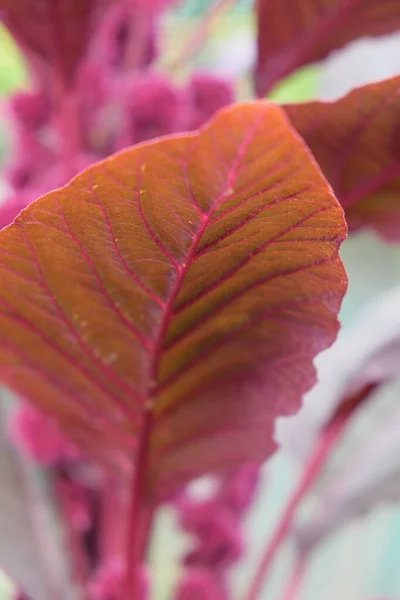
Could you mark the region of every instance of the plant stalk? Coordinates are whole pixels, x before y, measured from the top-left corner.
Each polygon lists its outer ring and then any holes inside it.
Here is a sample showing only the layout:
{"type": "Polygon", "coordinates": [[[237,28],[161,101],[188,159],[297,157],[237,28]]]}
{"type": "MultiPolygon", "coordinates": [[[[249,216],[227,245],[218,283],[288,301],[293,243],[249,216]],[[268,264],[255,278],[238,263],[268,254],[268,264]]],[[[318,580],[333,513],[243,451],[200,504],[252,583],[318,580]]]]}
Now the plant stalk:
{"type": "Polygon", "coordinates": [[[143,67],[144,61],[146,56],[148,40],[151,32],[153,17],[149,9],[131,2],[128,3],[130,23],[130,30],[124,60],[124,67],[127,72],[138,71],[143,67]]]}
{"type": "Polygon", "coordinates": [[[78,170],[77,159],[82,145],[78,103],[74,80],[66,73],[63,53],[65,52],[64,43],[64,29],[63,18],[60,9],[59,0],[53,0],[49,5],[49,18],[52,34],[52,47],[54,74],[53,83],[53,100],[58,110],[57,118],[60,141],[61,156],[64,168],[65,179],[68,180],[72,178],[78,170]]]}
{"type": "Polygon", "coordinates": [[[282,600],[297,600],[299,599],[302,586],[305,576],[307,564],[307,558],[308,558],[306,553],[299,553],[296,555],[294,567],[287,587],[282,600]]]}
{"type": "Polygon", "coordinates": [[[146,475],[148,464],[150,435],[153,422],[153,413],[151,407],[145,409],[143,416],[143,422],[137,448],[135,469],[132,478],[131,496],[132,500],[129,515],[128,540],[126,570],[126,576],[122,600],[141,600],[139,596],[140,592],[139,569],[143,562],[151,525],[152,512],[146,492],[146,475]]]}
{"type": "Polygon", "coordinates": [[[336,446],[344,430],[349,418],[353,413],[369,396],[378,386],[377,381],[365,385],[361,390],[354,394],[346,397],[340,404],[329,422],[322,431],[312,452],[299,483],[292,496],[265,551],[257,570],[245,600],[258,600],[265,581],[270,571],[277,551],[291,530],[297,509],[304,496],[309,492],[336,446]]]}

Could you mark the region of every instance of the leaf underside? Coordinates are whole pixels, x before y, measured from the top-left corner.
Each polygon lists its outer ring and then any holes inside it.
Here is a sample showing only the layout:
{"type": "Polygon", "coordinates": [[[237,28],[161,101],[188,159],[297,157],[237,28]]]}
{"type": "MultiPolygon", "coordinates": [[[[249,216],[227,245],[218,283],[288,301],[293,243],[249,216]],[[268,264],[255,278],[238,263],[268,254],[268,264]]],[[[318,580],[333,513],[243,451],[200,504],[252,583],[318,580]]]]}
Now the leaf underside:
{"type": "Polygon", "coordinates": [[[400,23],[400,4],[395,0],[318,0],[258,0],[256,5],[258,32],[258,52],[255,79],[257,93],[262,97],[280,80],[300,67],[323,59],[333,51],[342,47],[355,39],[367,36],[381,36],[397,30],[400,23]]]}
{"type": "Polygon", "coordinates": [[[91,15],[98,0],[51,0],[51,2],[33,2],[29,0],[0,0],[0,17],[24,49],[27,49],[42,60],[49,62],[60,71],[67,81],[71,79],[86,49],[89,37],[89,28],[91,15]]]}
{"type": "Polygon", "coordinates": [[[299,105],[289,105],[284,108],[293,125],[309,146],[324,174],[332,186],[338,199],[344,208],[349,229],[354,230],[363,227],[373,228],[381,235],[389,240],[400,240],[400,144],[399,140],[400,124],[400,77],[395,77],[390,79],[358,88],[343,98],[334,102],[312,102],[299,105]]]}
{"type": "Polygon", "coordinates": [[[169,137],[135,147],[84,171],[68,185],[45,196],[25,209],[12,225],[0,232],[0,379],[46,412],[57,416],[65,430],[97,459],[124,466],[131,463],[145,410],[153,410],[149,480],[155,494],[167,493],[193,476],[234,466],[247,460],[262,460],[274,450],[272,435],[275,416],[296,411],[302,395],[314,382],[313,356],[333,342],[338,326],[336,315],[346,288],[346,276],[337,250],[346,233],[342,210],[305,147],[289,126],[281,110],[268,103],[250,103],[223,110],[199,133],[169,137]]]}

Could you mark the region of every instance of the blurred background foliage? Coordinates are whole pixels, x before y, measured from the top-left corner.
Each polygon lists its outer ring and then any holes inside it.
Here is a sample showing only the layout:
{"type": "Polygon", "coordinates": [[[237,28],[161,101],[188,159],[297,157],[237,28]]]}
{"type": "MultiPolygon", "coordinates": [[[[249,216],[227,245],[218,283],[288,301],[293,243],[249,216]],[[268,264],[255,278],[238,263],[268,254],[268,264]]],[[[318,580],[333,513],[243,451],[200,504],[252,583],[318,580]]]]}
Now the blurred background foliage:
{"type": "MultiPolygon", "coordinates": [[[[400,599],[400,509],[393,506],[379,506],[371,513],[339,531],[325,543],[312,561],[302,600],[361,600],[385,595],[400,599]]],[[[400,36],[396,34],[377,40],[362,40],[337,53],[323,64],[302,69],[278,87],[270,97],[277,102],[303,101],[313,98],[334,98],[358,85],[400,73],[400,36]]],[[[355,234],[344,244],[342,254],[349,276],[349,291],[342,309],[342,322],[345,327],[350,323],[363,305],[383,291],[400,282],[400,248],[384,244],[372,233],[355,234]]],[[[217,19],[209,33],[205,48],[195,55],[196,64],[238,78],[241,98],[251,97],[251,66],[254,55],[254,25],[251,12],[252,0],[241,0],[217,19]]],[[[298,474],[296,465],[290,456],[278,452],[265,469],[265,479],[256,505],[247,518],[248,544],[249,548],[247,558],[233,574],[233,586],[239,598],[298,474]]],[[[156,574],[155,600],[167,600],[171,582],[176,578],[177,564],[175,560],[185,542],[177,533],[172,512],[166,509],[161,511],[152,545],[152,561],[156,574]]],[[[168,44],[168,51],[161,61],[161,68],[168,68],[169,60],[179,55],[180,49],[196,29],[199,18],[214,3],[210,0],[192,0],[182,3],[168,18],[164,34],[168,44]]],[[[20,55],[8,33],[0,27],[0,102],[15,90],[28,85],[27,72],[20,55]]],[[[282,552],[276,564],[274,574],[265,592],[264,599],[279,600],[292,556],[289,548],[282,552]]],[[[0,126],[0,161],[7,160],[10,140],[3,120],[0,126]]],[[[10,590],[0,580],[0,600],[10,599],[10,590]]],[[[184,77],[189,65],[180,64],[176,76],[184,77]]]]}

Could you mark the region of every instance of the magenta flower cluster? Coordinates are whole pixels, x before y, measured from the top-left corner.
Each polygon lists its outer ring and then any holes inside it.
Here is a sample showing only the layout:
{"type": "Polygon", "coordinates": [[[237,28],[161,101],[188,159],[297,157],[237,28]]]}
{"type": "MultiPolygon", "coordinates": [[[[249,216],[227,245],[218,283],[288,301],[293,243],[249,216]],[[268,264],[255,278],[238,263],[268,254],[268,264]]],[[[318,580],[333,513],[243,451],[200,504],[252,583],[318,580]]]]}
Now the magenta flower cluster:
{"type": "Polygon", "coordinates": [[[6,173],[6,180],[10,185],[11,193],[7,201],[0,205],[0,228],[9,224],[19,211],[41,195],[64,184],[74,175],[87,166],[128,146],[164,135],[197,128],[210,118],[215,111],[233,101],[234,93],[232,83],[207,72],[195,72],[184,85],[179,85],[157,69],[157,34],[161,14],[159,10],[169,2],[142,3],[146,8],[146,36],[139,30],[143,25],[143,11],[138,10],[139,1],[133,2],[133,8],[124,0],[112,3],[98,23],[87,43],[87,51],[77,67],[72,83],[56,86],[57,72],[49,85],[52,62],[32,60],[37,56],[28,49],[27,59],[32,68],[31,89],[14,95],[9,102],[8,111],[14,134],[14,155],[6,173]],[[137,49],[133,43],[138,37],[141,46],[137,49]]]}

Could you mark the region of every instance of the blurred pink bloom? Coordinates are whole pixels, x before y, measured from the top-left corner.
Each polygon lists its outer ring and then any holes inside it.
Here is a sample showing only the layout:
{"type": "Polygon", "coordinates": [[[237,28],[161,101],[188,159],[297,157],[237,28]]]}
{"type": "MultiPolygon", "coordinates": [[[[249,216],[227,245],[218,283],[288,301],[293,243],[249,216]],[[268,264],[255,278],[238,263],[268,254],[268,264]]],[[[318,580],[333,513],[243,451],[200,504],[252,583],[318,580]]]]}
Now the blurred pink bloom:
{"type": "Polygon", "coordinates": [[[75,447],[63,434],[54,420],[41,413],[29,405],[24,404],[17,409],[10,424],[10,433],[13,440],[21,450],[38,463],[48,466],[53,465],[63,459],[69,459],[78,457],[79,453],[75,447]]]}
{"type": "Polygon", "coordinates": [[[114,91],[116,95],[116,102],[120,101],[122,109],[119,129],[121,133],[118,146],[122,147],[178,131],[185,127],[186,121],[186,107],[187,103],[185,93],[177,88],[167,77],[156,73],[146,72],[135,77],[129,77],[119,82],[114,91]]]}
{"type": "MultiPolygon", "coordinates": [[[[138,4],[152,7],[152,2],[138,3],[134,0],[131,4],[126,3],[115,3],[111,5],[92,44],[89,63],[94,64],[106,70],[121,71],[127,68],[126,60],[129,49],[130,40],[138,39],[138,35],[143,35],[143,24],[141,20],[142,11],[138,4]]],[[[156,19],[152,9],[150,25],[148,23],[144,40],[141,36],[141,42],[144,46],[140,55],[142,61],[135,67],[141,69],[149,66],[156,57],[156,19]]]]}
{"type": "Polygon", "coordinates": [[[175,600],[228,600],[229,597],[227,593],[223,588],[219,579],[206,569],[192,567],[185,570],[183,577],[179,585],[175,595],[175,600]]]}
{"type": "Polygon", "coordinates": [[[234,89],[232,83],[222,78],[212,74],[202,73],[195,73],[190,81],[188,88],[191,96],[192,110],[191,119],[189,125],[189,129],[197,128],[210,118],[218,110],[234,101],[234,89]]]}
{"type": "Polygon", "coordinates": [[[10,100],[10,106],[12,114],[17,122],[17,126],[26,130],[36,131],[44,125],[49,120],[51,112],[51,106],[50,99],[41,91],[35,92],[22,92],[14,94],[10,100]]]}

